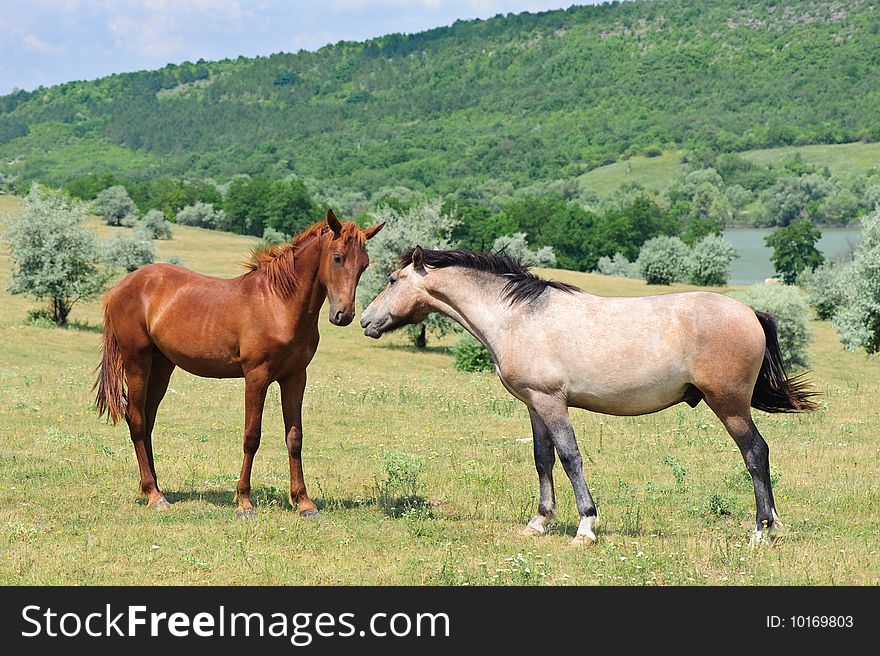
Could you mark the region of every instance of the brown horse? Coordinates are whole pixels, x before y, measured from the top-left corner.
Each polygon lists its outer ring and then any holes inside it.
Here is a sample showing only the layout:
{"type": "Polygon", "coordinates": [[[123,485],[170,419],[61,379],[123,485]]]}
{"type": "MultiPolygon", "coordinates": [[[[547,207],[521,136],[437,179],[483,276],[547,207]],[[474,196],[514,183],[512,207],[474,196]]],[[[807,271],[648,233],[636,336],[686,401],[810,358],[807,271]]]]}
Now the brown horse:
{"type": "Polygon", "coordinates": [[[108,414],[114,424],[124,414],[138,461],[141,489],[151,507],[162,511],[170,506],[157,486],[151,437],[158,409],[175,366],[202,377],[245,379],[244,457],[236,494],[236,517],[251,517],[256,515],[249,495],[252,463],[260,442],[262,413],[268,386],[279,381],[290,469],[290,502],[303,516],[318,517],[318,510],[306,493],[301,462],[302,430],[301,408],[308,366],[319,344],[318,316],[325,299],[329,297],[329,321],[344,327],[355,317],[355,288],[369,261],[364,243],[380,231],[384,224],[362,230],[353,222],[342,222],[329,210],[325,219],[294,237],[290,243],[255,249],[248,273],[229,280],[202,275],[177,266],[156,263],[131,273],[109,291],[105,299],[103,354],[96,383],[98,415],[108,414]]]}

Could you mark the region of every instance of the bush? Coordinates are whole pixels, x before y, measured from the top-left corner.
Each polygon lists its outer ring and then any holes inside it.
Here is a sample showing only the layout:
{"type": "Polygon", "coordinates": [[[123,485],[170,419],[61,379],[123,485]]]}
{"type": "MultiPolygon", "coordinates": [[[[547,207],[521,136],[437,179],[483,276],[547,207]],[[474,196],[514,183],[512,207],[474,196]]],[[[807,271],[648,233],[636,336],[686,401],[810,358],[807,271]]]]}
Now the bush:
{"type": "Polygon", "coordinates": [[[291,240],[291,236],[285,234],[280,231],[270,227],[265,227],[261,241],[261,244],[268,245],[282,244],[291,240]]]}
{"type": "Polygon", "coordinates": [[[83,226],[86,216],[86,206],[62,193],[49,191],[34,183],[25,201],[22,213],[10,221],[7,237],[13,270],[9,283],[9,291],[49,302],[48,316],[58,325],[65,325],[73,305],[79,300],[88,301],[98,296],[108,280],[108,272],[100,266],[100,246],[95,232],[83,226]]]}
{"type": "Polygon", "coordinates": [[[706,286],[721,286],[726,285],[730,274],[730,263],[739,256],[733,245],[729,242],[717,235],[707,235],[694,244],[691,252],[688,269],[688,279],[692,284],[706,286]]]}
{"type": "Polygon", "coordinates": [[[839,265],[835,266],[827,261],[813,271],[807,270],[802,272],[797,281],[799,286],[805,289],[808,294],[808,302],[815,312],[818,319],[825,320],[830,320],[845,302],[846,296],[845,279],[850,265],[839,265]]]}
{"type": "Polygon", "coordinates": [[[556,267],[556,258],[551,246],[545,246],[536,251],[530,250],[525,233],[520,232],[510,235],[506,235],[496,238],[493,243],[492,250],[496,252],[502,252],[511,257],[523,265],[529,267],[535,266],[549,268],[556,267]]]}
{"type": "Polygon", "coordinates": [[[470,333],[465,333],[452,348],[452,352],[454,357],[454,367],[460,371],[473,372],[494,371],[495,365],[488,350],[477,340],[470,333]]]}
{"type": "Polygon", "coordinates": [[[199,201],[194,204],[186,206],[179,211],[176,216],[176,223],[182,225],[198,227],[209,229],[219,229],[225,227],[225,215],[223,210],[215,210],[213,204],[199,201]]]}
{"type": "Polygon", "coordinates": [[[779,345],[786,366],[792,368],[806,367],[809,363],[808,348],[811,338],[807,323],[807,307],[796,287],[779,284],[764,284],[751,285],[745,292],[731,294],[753,308],[774,316],[777,322],[779,345]]]}
{"type": "Polygon", "coordinates": [[[880,352],[880,207],[864,218],[862,236],[853,261],[844,278],[845,300],[833,320],[834,325],[841,335],[843,343],[850,351],[862,347],[870,354],[880,352]]]}
{"type": "Polygon", "coordinates": [[[122,221],[131,215],[137,216],[137,207],[130,197],[126,188],[120,185],[116,185],[108,188],[99,193],[94,202],[94,206],[96,213],[104,219],[108,225],[117,226],[123,225],[122,221]]]}
{"type": "Polygon", "coordinates": [[[648,240],[642,246],[636,263],[642,276],[650,284],[668,285],[685,279],[687,272],[689,256],[689,247],[678,237],[659,236],[648,240]]]}
{"type": "Polygon", "coordinates": [[[601,275],[631,278],[641,278],[638,265],[634,262],[630,262],[623,254],[618,252],[611,258],[607,256],[600,257],[598,263],[597,270],[601,275]]]}
{"type": "Polygon", "coordinates": [[[145,232],[153,239],[159,239],[166,240],[172,238],[171,224],[166,220],[164,215],[161,211],[153,209],[147,212],[139,222],[137,227],[145,232]]]}
{"type": "Polygon", "coordinates": [[[155,256],[154,246],[149,234],[138,229],[133,235],[117,234],[109,238],[104,245],[105,259],[110,264],[130,272],[154,262],[155,256]]]}

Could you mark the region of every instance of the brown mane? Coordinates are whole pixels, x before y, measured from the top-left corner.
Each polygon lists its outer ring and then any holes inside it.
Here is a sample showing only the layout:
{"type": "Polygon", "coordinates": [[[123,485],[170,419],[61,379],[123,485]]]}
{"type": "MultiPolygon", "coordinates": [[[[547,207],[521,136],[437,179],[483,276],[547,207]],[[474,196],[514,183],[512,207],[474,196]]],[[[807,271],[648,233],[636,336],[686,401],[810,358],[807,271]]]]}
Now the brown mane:
{"type": "MultiPolygon", "coordinates": [[[[297,284],[295,267],[296,263],[295,252],[308,240],[313,237],[323,237],[332,233],[326,221],[322,220],[293,236],[290,241],[280,244],[265,244],[257,246],[252,250],[250,260],[242,264],[249,272],[257,272],[265,275],[270,284],[285,295],[292,295],[296,290],[297,284]]],[[[342,221],[342,229],[338,237],[347,241],[353,239],[363,246],[367,238],[358,225],[350,221],[342,221]]]]}

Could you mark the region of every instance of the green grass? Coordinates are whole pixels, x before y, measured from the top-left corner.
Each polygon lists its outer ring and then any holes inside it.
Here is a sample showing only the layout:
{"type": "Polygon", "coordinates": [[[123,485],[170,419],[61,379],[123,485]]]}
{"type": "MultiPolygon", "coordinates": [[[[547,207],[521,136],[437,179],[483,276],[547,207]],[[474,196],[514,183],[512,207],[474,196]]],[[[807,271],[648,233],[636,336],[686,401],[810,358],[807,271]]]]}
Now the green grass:
{"type": "MultiPolygon", "coordinates": [[[[263,441],[252,476],[259,516],[252,522],[234,521],[232,497],[241,459],[242,382],[201,379],[176,371],[160,412],[154,440],[159,483],[175,506],[164,515],[148,510],[138,496],[136,463],[125,426],[111,426],[93,414],[91,387],[98,352],[100,305],[79,305],[72,314],[80,329],[26,327],[25,316],[36,304],[0,291],[0,498],[0,584],[778,584],[877,584],[880,580],[880,426],[878,361],[843,351],[828,323],[814,322],[813,378],[824,394],[822,411],[802,416],[757,416],[771,448],[779,510],[789,532],[770,549],[748,549],[754,501],[737,449],[704,404],[693,410],[683,405],[645,417],[613,418],[574,410],[573,417],[589,481],[602,513],[600,541],[587,549],[568,545],[578,523],[571,487],[557,466],[558,524],[542,539],[518,535],[537,504],[537,489],[527,412],[490,374],[459,374],[444,348],[417,353],[399,337],[368,340],[355,325],[339,329],[321,319],[322,342],[311,368],[304,410],[304,467],[310,492],[323,508],[323,520],[305,521],[287,507],[287,463],[277,391],[273,389],[266,404],[263,441]],[[415,494],[400,504],[384,482],[387,463],[424,462],[415,494]]],[[[159,243],[162,258],[177,253],[188,266],[219,275],[235,275],[251,239],[175,226],[173,240],[159,243]]],[[[635,281],[566,272],[553,273],[597,293],[640,294],[662,291],[635,281]]],[[[0,250],[0,287],[5,290],[10,271],[9,255],[0,250]]],[[[16,208],[15,200],[0,195],[0,211],[16,208]]]]}
{"type": "Polygon", "coordinates": [[[579,185],[584,189],[590,190],[601,196],[609,195],[625,184],[636,184],[655,191],[663,191],[669,188],[687,169],[681,161],[682,151],[666,151],[662,155],[650,158],[642,156],[638,156],[594,169],[578,177],[579,185]]]}
{"type": "Polygon", "coordinates": [[[776,165],[791,157],[798,155],[807,163],[821,169],[827,166],[835,177],[853,177],[877,170],[880,165],[880,143],[850,143],[848,144],[800,146],[748,151],[741,154],[747,159],[761,166],[776,165]]]}
{"type": "MultiPolygon", "coordinates": [[[[666,151],[660,156],[652,158],[639,156],[594,169],[576,178],[581,187],[603,196],[609,195],[625,184],[637,184],[643,187],[661,192],[671,187],[687,169],[681,161],[684,151],[666,151]]],[[[833,145],[797,146],[739,152],[743,158],[762,166],[778,165],[797,154],[807,163],[821,169],[827,166],[835,177],[850,178],[867,173],[880,167],[880,143],[852,143],[833,145]]]]}

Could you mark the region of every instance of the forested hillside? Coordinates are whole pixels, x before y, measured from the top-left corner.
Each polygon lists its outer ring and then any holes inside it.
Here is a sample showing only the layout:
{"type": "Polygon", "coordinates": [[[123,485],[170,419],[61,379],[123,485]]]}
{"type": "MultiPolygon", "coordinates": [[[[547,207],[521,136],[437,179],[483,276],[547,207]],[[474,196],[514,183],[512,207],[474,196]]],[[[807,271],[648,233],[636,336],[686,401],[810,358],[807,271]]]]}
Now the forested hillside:
{"type": "Polygon", "coordinates": [[[568,10],[467,21],[413,35],[389,35],[362,43],[343,42],[310,52],[177,65],[0,97],[0,175],[61,185],[87,174],[113,173],[136,181],[168,176],[226,181],[239,172],[279,178],[292,174],[369,195],[380,188],[398,186],[439,194],[527,187],[536,183],[574,178],[598,166],[636,154],[654,155],[670,150],[727,152],[784,145],[880,140],[880,8],[868,0],[751,2],[727,0],[655,0],[577,7],[568,10]]]}

